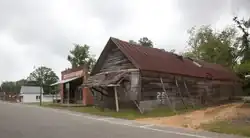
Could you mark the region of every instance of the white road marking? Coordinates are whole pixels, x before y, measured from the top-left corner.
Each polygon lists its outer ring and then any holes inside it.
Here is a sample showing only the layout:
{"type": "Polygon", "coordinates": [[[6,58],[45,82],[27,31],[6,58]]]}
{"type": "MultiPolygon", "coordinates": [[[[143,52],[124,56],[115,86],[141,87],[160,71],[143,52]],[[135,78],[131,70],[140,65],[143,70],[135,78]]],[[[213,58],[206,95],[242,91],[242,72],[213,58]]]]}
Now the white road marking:
{"type": "Polygon", "coordinates": [[[154,126],[154,124],[146,124],[148,125],[143,125],[139,127],[141,128],[145,128],[154,126]]]}
{"type": "MultiPolygon", "coordinates": [[[[111,121],[107,119],[95,117],[93,117],[82,114],[73,113],[69,111],[59,109],[47,108],[31,105],[24,105],[26,106],[33,107],[41,109],[50,110],[54,111],[58,113],[63,113],[68,115],[82,117],[93,120],[105,122],[112,124],[127,126],[137,128],[149,130],[154,131],[165,133],[173,134],[177,135],[193,137],[200,138],[212,138],[210,137],[199,135],[188,133],[173,131],[164,130],[160,129],[152,128],[148,125],[142,125],[144,126],[138,125],[140,126],[136,125],[133,125],[132,122],[127,124],[128,123],[122,123],[114,121],[111,121]]],[[[14,105],[16,104],[10,103],[8,103],[14,105]]]]}
{"type": "Polygon", "coordinates": [[[100,118],[96,120],[98,120],[103,121],[108,120],[113,118],[100,118]]]}

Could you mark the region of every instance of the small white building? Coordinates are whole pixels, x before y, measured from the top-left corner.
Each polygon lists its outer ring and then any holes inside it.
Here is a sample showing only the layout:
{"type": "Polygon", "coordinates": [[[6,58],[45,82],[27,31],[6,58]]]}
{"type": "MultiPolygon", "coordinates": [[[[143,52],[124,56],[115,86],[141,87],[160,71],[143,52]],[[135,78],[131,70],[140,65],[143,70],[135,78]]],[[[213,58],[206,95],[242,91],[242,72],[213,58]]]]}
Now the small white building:
{"type": "MultiPolygon", "coordinates": [[[[40,102],[40,87],[38,86],[22,86],[20,92],[19,96],[20,100],[20,102],[25,103],[33,103],[40,102]]],[[[60,100],[60,95],[56,94],[58,95],[45,95],[43,94],[44,92],[42,88],[41,90],[42,92],[42,102],[53,102],[53,100],[60,100]]]]}
{"type": "Polygon", "coordinates": [[[19,96],[20,98],[20,102],[25,103],[32,103],[39,102],[40,100],[40,88],[41,88],[42,94],[42,100],[43,98],[43,89],[40,87],[38,86],[22,86],[20,92],[19,96]]]}

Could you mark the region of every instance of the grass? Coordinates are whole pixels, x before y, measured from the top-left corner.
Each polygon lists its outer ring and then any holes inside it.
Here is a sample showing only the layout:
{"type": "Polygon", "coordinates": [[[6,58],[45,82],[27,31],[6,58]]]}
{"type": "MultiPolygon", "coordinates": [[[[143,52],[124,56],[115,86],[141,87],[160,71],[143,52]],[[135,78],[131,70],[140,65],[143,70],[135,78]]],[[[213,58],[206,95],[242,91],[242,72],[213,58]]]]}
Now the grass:
{"type": "Polygon", "coordinates": [[[233,134],[237,135],[246,136],[250,137],[250,126],[246,124],[247,125],[238,125],[231,123],[233,122],[227,121],[218,121],[220,122],[215,122],[208,124],[203,124],[201,127],[206,130],[214,132],[222,133],[233,134]]]}
{"type": "MultiPolygon", "coordinates": [[[[43,103],[43,105],[41,106],[52,108],[67,110],[78,112],[93,114],[94,115],[107,116],[132,120],[141,118],[156,117],[161,117],[172,116],[177,114],[181,114],[193,111],[195,110],[204,109],[204,107],[198,107],[185,109],[185,108],[177,110],[177,112],[173,112],[171,109],[164,107],[160,107],[153,110],[142,115],[139,111],[131,109],[123,109],[119,112],[113,111],[115,110],[106,109],[102,111],[96,108],[88,106],[89,107],[70,107],[63,105],[59,104],[47,103],[43,103]]],[[[201,127],[202,129],[214,132],[232,134],[246,136],[250,137],[250,125],[248,124],[236,124],[231,121],[216,121],[218,122],[214,122],[207,124],[202,124],[201,127]]],[[[243,108],[250,108],[250,103],[245,103],[243,108]]],[[[39,105],[39,103],[35,103],[34,105],[39,105]]]]}
{"type": "MultiPolygon", "coordinates": [[[[49,105],[53,103],[51,102],[42,102],[42,106],[48,106],[49,105]]],[[[32,103],[26,103],[29,105],[40,105],[40,103],[39,102],[36,102],[32,103]]]]}
{"type": "MultiPolygon", "coordinates": [[[[214,132],[230,134],[232,134],[244,136],[250,137],[250,127],[249,123],[246,122],[246,120],[233,119],[235,120],[230,120],[218,121],[207,124],[202,124],[201,127],[202,129],[214,132]]],[[[242,107],[240,108],[250,108],[250,103],[244,103],[242,107]]]]}
{"type": "Polygon", "coordinates": [[[197,108],[193,109],[190,108],[186,109],[181,109],[176,112],[174,112],[170,109],[165,107],[160,107],[153,110],[149,112],[142,114],[138,111],[134,109],[123,109],[118,112],[114,111],[115,110],[106,109],[103,111],[100,110],[100,109],[88,106],[89,107],[73,107],[63,106],[60,104],[59,104],[46,103],[42,105],[45,107],[49,107],[52,108],[63,109],[78,112],[93,114],[93,115],[108,116],[118,118],[120,118],[132,120],[140,118],[155,117],[162,117],[171,116],[188,112],[195,110],[197,108]]]}

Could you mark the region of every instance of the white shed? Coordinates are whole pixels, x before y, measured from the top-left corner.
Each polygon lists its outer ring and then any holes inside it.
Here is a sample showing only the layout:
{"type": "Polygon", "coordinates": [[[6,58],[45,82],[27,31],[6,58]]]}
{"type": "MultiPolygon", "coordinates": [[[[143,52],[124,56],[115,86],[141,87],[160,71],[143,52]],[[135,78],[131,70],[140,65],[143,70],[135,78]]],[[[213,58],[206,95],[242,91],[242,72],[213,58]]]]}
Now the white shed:
{"type": "Polygon", "coordinates": [[[39,102],[40,100],[40,88],[41,88],[42,94],[42,100],[43,98],[43,89],[40,87],[38,86],[22,86],[20,92],[20,102],[27,103],[32,103],[39,102]]]}

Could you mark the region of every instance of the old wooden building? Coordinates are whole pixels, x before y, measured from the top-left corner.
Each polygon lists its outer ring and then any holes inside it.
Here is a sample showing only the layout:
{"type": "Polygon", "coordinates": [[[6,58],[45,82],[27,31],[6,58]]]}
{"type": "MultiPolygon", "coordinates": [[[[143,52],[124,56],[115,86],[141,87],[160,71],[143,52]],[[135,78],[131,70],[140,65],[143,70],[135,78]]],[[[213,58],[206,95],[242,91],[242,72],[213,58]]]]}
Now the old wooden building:
{"type": "Polygon", "coordinates": [[[119,110],[119,108],[132,107],[138,108],[142,112],[149,110],[155,107],[162,105],[168,106],[174,110],[179,107],[194,106],[201,104],[208,104],[226,100],[233,96],[241,94],[241,83],[238,77],[234,73],[220,65],[194,60],[190,58],[186,58],[173,53],[164,51],[156,48],[150,48],[130,43],[114,38],[110,38],[100,56],[88,80],[84,85],[90,87],[95,97],[95,103],[105,107],[112,108],[119,110]]]}

